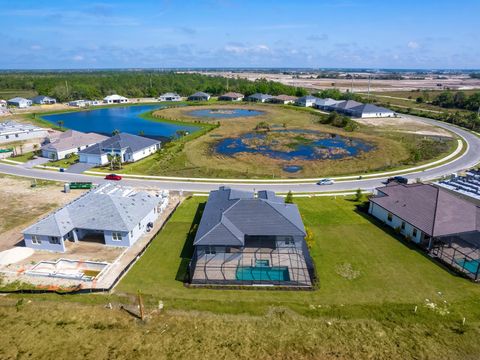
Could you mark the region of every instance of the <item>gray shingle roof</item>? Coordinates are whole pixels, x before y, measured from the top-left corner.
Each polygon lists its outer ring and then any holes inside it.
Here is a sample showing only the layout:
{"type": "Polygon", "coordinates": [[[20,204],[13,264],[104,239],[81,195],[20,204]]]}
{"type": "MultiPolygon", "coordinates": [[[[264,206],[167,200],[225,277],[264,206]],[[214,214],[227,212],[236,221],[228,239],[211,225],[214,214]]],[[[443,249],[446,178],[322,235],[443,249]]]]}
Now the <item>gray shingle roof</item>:
{"type": "Polygon", "coordinates": [[[44,100],[52,101],[56,99],[47,96],[41,95],[37,95],[39,96],[36,96],[30,99],[32,102],[37,103],[35,102],[40,102],[44,100]]]}
{"type": "Polygon", "coordinates": [[[311,95],[307,95],[302,97],[301,97],[297,99],[297,102],[302,102],[310,100],[314,100],[314,101],[318,100],[318,98],[311,95]]]}
{"type": "Polygon", "coordinates": [[[136,152],[149,147],[160,143],[160,141],[151,139],[144,137],[127,133],[120,133],[105,140],[97,144],[80,151],[80,153],[85,154],[98,154],[109,153],[112,149],[114,150],[127,149],[127,151],[136,152]]]}
{"type": "Polygon", "coordinates": [[[103,141],[107,139],[107,137],[99,134],[93,133],[85,133],[73,130],[68,130],[60,134],[59,138],[52,142],[42,146],[42,150],[47,150],[62,151],[76,148],[97,143],[103,141]]]}
{"type": "Polygon", "coordinates": [[[389,112],[393,113],[393,111],[389,109],[371,104],[362,104],[349,109],[352,111],[357,112],[362,114],[365,113],[382,113],[389,112]]]}
{"type": "Polygon", "coordinates": [[[371,198],[370,201],[378,205],[424,232],[428,235],[433,236],[442,236],[446,235],[480,230],[480,208],[469,201],[456,196],[445,190],[429,184],[413,184],[409,185],[401,184],[396,185],[390,185],[376,189],[380,193],[376,196],[371,198]]]}
{"type": "Polygon", "coordinates": [[[125,196],[123,195],[128,189],[108,184],[96,189],[92,190],[23,231],[23,234],[55,236],[63,236],[75,228],[106,231],[118,231],[127,232],[132,230],[158,204],[159,199],[145,192],[140,192],[125,196]]]}
{"type": "Polygon", "coordinates": [[[347,100],[336,104],[334,107],[336,109],[349,110],[353,108],[364,104],[361,103],[353,100],[347,100]]]}
{"type": "Polygon", "coordinates": [[[188,97],[209,97],[210,95],[204,92],[197,92],[193,94],[188,97]]]}
{"type": "Polygon", "coordinates": [[[272,98],[274,97],[268,94],[256,93],[247,97],[247,99],[262,100],[267,100],[272,98]]]}
{"type": "Polygon", "coordinates": [[[211,192],[207,203],[193,245],[212,245],[243,246],[245,235],[259,236],[263,235],[268,236],[282,235],[287,236],[305,236],[305,230],[297,207],[293,204],[285,204],[283,198],[277,197],[272,191],[260,191],[258,199],[254,197],[254,193],[222,187],[217,190],[211,192]]]}

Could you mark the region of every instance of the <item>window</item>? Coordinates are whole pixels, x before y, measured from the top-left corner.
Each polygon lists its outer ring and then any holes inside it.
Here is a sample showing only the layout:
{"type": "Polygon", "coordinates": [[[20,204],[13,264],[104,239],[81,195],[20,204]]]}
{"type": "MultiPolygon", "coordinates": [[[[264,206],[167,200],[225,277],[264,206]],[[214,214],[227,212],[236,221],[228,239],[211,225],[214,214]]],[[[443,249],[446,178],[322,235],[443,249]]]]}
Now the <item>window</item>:
{"type": "Polygon", "coordinates": [[[414,228],[412,234],[412,235],[415,239],[417,236],[417,230],[418,229],[414,228]]]}
{"type": "Polygon", "coordinates": [[[122,241],[122,234],[119,232],[112,232],[112,240],[115,241],[122,241]]]}
{"type": "Polygon", "coordinates": [[[19,136],[19,134],[15,134],[15,137],[18,138],[19,136]]]}
{"type": "Polygon", "coordinates": [[[31,240],[32,244],[41,244],[41,240],[39,239],[37,235],[32,235],[31,240]]]}
{"type": "Polygon", "coordinates": [[[216,253],[215,247],[210,247],[205,250],[205,254],[208,254],[215,255],[216,253]]]}
{"type": "Polygon", "coordinates": [[[406,225],[404,221],[402,221],[401,225],[401,229],[404,230],[405,230],[405,227],[406,225]]]}
{"type": "Polygon", "coordinates": [[[60,240],[59,237],[52,236],[50,237],[49,238],[49,242],[52,244],[60,244],[60,240]]]}
{"type": "Polygon", "coordinates": [[[9,135],[6,135],[6,139],[9,139],[9,135]]]}
{"type": "Polygon", "coordinates": [[[393,215],[390,213],[388,213],[387,218],[387,219],[390,223],[393,219],[393,215]]]}

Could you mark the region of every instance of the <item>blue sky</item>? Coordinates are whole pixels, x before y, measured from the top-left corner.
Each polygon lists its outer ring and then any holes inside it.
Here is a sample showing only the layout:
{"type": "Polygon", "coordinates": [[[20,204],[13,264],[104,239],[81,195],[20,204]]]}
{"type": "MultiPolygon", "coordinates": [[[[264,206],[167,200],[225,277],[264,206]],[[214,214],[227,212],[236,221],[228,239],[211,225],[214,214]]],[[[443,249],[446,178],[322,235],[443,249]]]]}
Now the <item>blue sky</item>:
{"type": "Polygon", "coordinates": [[[284,0],[242,1],[226,0],[102,1],[12,1],[0,0],[0,69],[84,68],[175,67],[357,67],[382,68],[480,68],[480,0],[334,0],[288,1],[284,0]]]}

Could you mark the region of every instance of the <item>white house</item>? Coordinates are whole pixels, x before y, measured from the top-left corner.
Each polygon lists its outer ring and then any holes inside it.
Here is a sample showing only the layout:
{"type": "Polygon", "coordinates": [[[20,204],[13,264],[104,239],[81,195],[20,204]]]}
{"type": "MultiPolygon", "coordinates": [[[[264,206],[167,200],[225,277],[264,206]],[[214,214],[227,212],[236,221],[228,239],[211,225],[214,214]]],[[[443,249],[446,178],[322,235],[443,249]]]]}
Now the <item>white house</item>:
{"type": "Polygon", "coordinates": [[[26,108],[31,106],[32,105],[32,101],[29,99],[19,97],[15,97],[7,101],[7,104],[11,106],[14,106],[20,108],[26,108]]]}
{"type": "Polygon", "coordinates": [[[281,104],[293,104],[297,99],[298,98],[294,96],[284,95],[277,95],[279,96],[275,96],[269,99],[268,102],[272,103],[281,104]]]}
{"type": "Polygon", "coordinates": [[[196,92],[188,97],[187,100],[190,101],[208,101],[210,98],[210,94],[208,94],[204,92],[196,92]]]}
{"type": "Polygon", "coordinates": [[[30,99],[34,104],[38,104],[42,105],[49,104],[47,105],[56,104],[56,99],[46,96],[40,95],[30,99]]]}
{"type": "Polygon", "coordinates": [[[171,102],[177,101],[181,101],[181,97],[179,94],[170,92],[169,93],[165,93],[159,96],[158,101],[164,102],[169,101],[173,101],[171,102]]]}
{"type": "Polygon", "coordinates": [[[74,107],[85,107],[87,104],[88,103],[84,100],[79,99],[81,100],[77,100],[71,101],[69,102],[68,105],[74,107]]]}
{"type": "Polygon", "coordinates": [[[159,204],[169,200],[143,192],[136,192],[135,189],[105,184],[92,190],[78,198],[64,207],[52,213],[23,231],[25,246],[37,250],[44,250],[58,252],[65,252],[67,243],[74,243],[84,240],[93,240],[100,241],[108,246],[123,247],[128,247],[134,244],[143,234],[151,229],[159,214],[159,204]]]}
{"type": "Polygon", "coordinates": [[[79,162],[97,165],[104,165],[109,163],[109,155],[115,155],[120,156],[121,162],[134,162],[153,154],[160,149],[161,143],[160,141],[126,133],[121,133],[114,136],[92,146],[90,146],[79,152],[79,162]]]}
{"type": "Polygon", "coordinates": [[[0,143],[4,143],[30,139],[43,139],[47,137],[48,131],[45,129],[28,124],[18,123],[14,121],[7,121],[0,124],[0,143]]]}
{"type": "Polygon", "coordinates": [[[42,146],[41,150],[42,152],[42,157],[54,160],[64,159],[68,154],[75,154],[95,144],[104,141],[108,137],[94,133],[85,133],[73,130],[68,130],[60,134],[60,135],[56,140],[42,146]]]}
{"type": "Polygon", "coordinates": [[[244,95],[240,93],[232,92],[228,92],[218,97],[218,100],[221,101],[241,101],[244,99],[244,95]]]}
{"type": "Polygon", "coordinates": [[[7,106],[7,101],[0,99],[0,108],[6,108],[7,106]]]}
{"type": "Polygon", "coordinates": [[[389,109],[371,104],[364,104],[354,107],[349,110],[351,115],[355,117],[362,118],[372,118],[391,117],[395,117],[395,112],[389,109]]]}
{"type": "Polygon", "coordinates": [[[255,93],[246,97],[245,96],[245,101],[254,102],[259,102],[264,103],[270,100],[273,96],[269,95],[270,94],[255,93]]]}
{"type": "Polygon", "coordinates": [[[107,104],[126,103],[128,102],[128,98],[115,94],[107,96],[103,99],[103,102],[107,104]]]}
{"type": "Polygon", "coordinates": [[[318,99],[319,98],[309,95],[298,98],[295,102],[295,105],[305,107],[313,107],[314,103],[315,104],[318,99]]]}

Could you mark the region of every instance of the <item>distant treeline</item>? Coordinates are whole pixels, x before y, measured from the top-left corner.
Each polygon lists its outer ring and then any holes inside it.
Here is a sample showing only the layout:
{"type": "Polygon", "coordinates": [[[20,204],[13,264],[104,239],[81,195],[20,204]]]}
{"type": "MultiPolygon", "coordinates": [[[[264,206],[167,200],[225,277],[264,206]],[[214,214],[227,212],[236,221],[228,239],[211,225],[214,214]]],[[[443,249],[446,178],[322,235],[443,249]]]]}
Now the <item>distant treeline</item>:
{"type": "Polygon", "coordinates": [[[471,73],[470,76],[471,78],[480,79],[480,72],[478,73],[471,73]]]}
{"type": "Polygon", "coordinates": [[[315,93],[313,95],[319,98],[330,98],[336,100],[354,100],[360,102],[366,102],[361,95],[355,93],[347,92],[349,91],[342,93],[340,90],[336,89],[325,89],[327,90],[322,90],[315,93]]]}
{"type": "Polygon", "coordinates": [[[244,79],[228,79],[228,89],[227,85],[227,79],[219,76],[215,77],[197,74],[182,74],[171,72],[153,72],[143,71],[139,72],[111,71],[97,72],[27,73],[21,73],[1,74],[0,79],[0,90],[27,90],[34,91],[39,94],[54,97],[60,102],[78,99],[98,99],[116,93],[130,98],[151,97],[156,97],[165,92],[175,92],[183,96],[187,96],[198,91],[206,92],[214,96],[230,91],[238,92],[248,95],[258,92],[276,95],[283,94],[295,96],[302,96],[307,94],[306,89],[293,87],[262,79],[251,81],[244,79]]]}
{"type": "Polygon", "coordinates": [[[416,98],[417,103],[429,102],[434,105],[439,106],[445,108],[452,108],[468,110],[473,111],[477,111],[480,106],[480,91],[472,94],[468,95],[461,91],[454,92],[450,91],[444,91],[430,99],[429,93],[425,92],[420,96],[416,98]]]}

